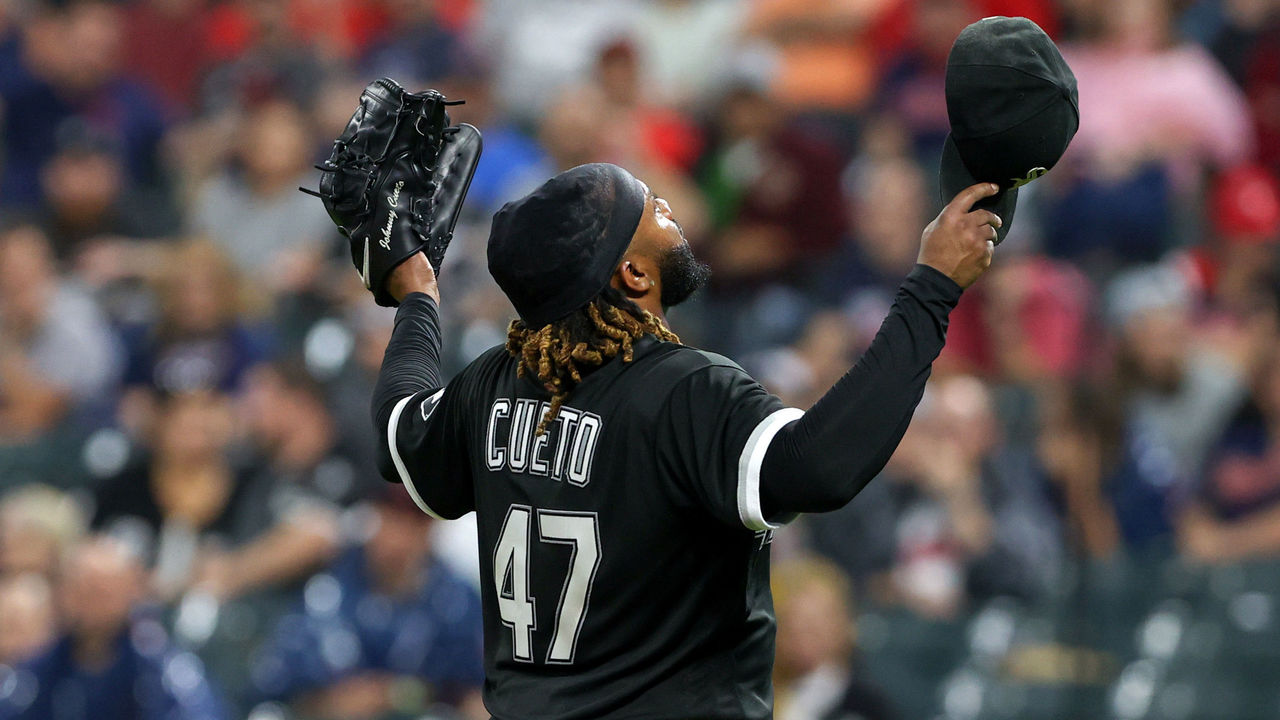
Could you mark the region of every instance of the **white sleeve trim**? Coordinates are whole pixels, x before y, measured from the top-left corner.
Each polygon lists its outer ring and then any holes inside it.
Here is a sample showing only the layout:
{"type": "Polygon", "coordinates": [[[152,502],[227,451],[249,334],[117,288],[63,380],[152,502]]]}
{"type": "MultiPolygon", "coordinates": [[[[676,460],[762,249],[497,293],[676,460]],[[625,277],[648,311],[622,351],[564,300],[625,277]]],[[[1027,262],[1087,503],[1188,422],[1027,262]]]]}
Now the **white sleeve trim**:
{"type": "Polygon", "coordinates": [[[763,419],[752,432],[743,448],[738,467],[737,501],[739,517],[744,526],[754,531],[762,531],[779,528],[781,524],[770,523],[763,515],[760,496],[760,475],[763,462],[771,441],[782,427],[804,416],[804,411],[796,408],[785,408],[776,411],[763,419]]]}
{"type": "MultiPolygon", "coordinates": [[[[418,492],[413,483],[409,473],[397,447],[396,434],[400,417],[405,407],[415,395],[410,395],[401,399],[395,406],[389,420],[387,430],[387,441],[392,460],[402,482],[415,504],[427,514],[436,519],[444,519],[427,505],[418,492]]],[[[443,393],[443,388],[435,394],[443,393]]]]}

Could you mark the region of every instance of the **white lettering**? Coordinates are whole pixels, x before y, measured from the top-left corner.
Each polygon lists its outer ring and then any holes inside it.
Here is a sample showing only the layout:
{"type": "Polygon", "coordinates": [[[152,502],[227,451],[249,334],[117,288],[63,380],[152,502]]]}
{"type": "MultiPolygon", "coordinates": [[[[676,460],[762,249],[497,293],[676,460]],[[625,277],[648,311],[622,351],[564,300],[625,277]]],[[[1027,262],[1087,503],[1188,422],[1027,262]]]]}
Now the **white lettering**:
{"type": "Polygon", "coordinates": [[[573,438],[573,445],[570,455],[570,462],[568,470],[568,481],[572,484],[579,486],[585,486],[590,480],[590,472],[595,451],[595,447],[601,428],[601,419],[596,415],[589,413],[582,413],[579,429],[573,438]]]}
{"type": "Polygon", "coordinates": [[[518,399],[516,404],[508,447],[510,451],[508,463],[511,470],[521,472],[528,468],[530,454],[530,440],[536,425],[536,417],[538,405],[538,401],[527,399],[518,399]]]}
{"type": "Polygon", "coordinates": [[[565,479],[581,488],[589,483],[595,452],[603,427],[603,420],[597,415],[566,407],[561,408],[555,422],[544,434],[536,435],[536,429],[549,409],[548,403],[530,399],[496,399],[491,408],[486,429],[486,468],[494,472],[506,471],[549,477],[557,481],[565,479]],[[509,419],[507,427],[500,427],[500,420],[509,419]]]}
{"type": "Polygon", "coordinates": [[[564,476],[565,460],[570,443],[563,440],[573,436],[580,417],[579,412],[569,407],[562,407],[557,420],[559,427],[556,447],[551,475],[556,481],[561,481],[564,476]]]}
{"type": "MultiPolygon", "coordinates": [[[[545,476],[548,474],[548,465],[546,459],[542,457],[542,451],[546,449],[551,433],[551,427],[545,432],[535,436],[529,464],[529,473],[545,476]]],[[[538,410],[534,420],[535,426],[541,423],[550,407],[549,403],[543,402],[538,410]]]]}
{"type": "Polygon", "coordinates": [[[498,471],[504,467],[506,460],[506,448],[494,445],[497,437],[496,428],[499,418],[505,418],[510,416],[511,404],[508,399],[498,399],[493,404],[487,426],[486,442],[487,452],[486,463],[489,470],[498,471]]]}
{"type": "Polygon", "coordinates": [[[392,229],[395,221],[398,216],[396,209],[398,205],[398,200],[404,184],[403,180],[397,182],[388,198],[388,203],[391,209],[385,225],[382,230],[383,239],[379,243],[384,250],[389,250],[392,229]]]}

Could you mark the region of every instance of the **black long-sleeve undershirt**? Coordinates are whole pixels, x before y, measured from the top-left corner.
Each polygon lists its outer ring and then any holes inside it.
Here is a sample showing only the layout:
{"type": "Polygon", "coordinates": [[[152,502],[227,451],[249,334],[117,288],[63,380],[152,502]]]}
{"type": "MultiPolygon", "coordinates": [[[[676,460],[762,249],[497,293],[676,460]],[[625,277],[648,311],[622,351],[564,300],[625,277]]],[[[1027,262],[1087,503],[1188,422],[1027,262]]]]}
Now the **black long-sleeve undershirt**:
{"type": "Polygon", "coordinates": [[[870,346],[853,366],[803,417],[780,430],[768,448],[761,471],[761,501],[766,518],[797,512],[826,512],[845,505],[881,470],[900,441],[921,398],[934,361],[944,346],[949,314],[959,300],[962,289],[938,270],[918,264],[901,285],[892,307],[870,346]]]}
{"type": "MultiPolygon", "coordinates": [[[[373,420],[380,446],[378,454],[380,460],[389,458],[386,446],[386,430],[395,405],[399,400],[423,390],[435,390],[443,384],[440,379],[441,338],[437,305],[434,299],[424,293],[410,293],[403,299],[396,313],[394,328],[384,356],[372,399],[373,420]]],[[[383,474],[391,479],[397,476],[384,467],[383,474]]]]}

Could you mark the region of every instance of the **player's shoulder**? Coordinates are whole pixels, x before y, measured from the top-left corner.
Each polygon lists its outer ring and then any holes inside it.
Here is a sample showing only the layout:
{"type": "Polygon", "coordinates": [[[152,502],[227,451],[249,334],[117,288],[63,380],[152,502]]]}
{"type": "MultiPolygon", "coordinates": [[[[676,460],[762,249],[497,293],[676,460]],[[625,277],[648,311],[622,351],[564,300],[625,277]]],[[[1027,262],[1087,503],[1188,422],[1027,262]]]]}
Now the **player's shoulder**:
{"type": "Polygon", "coordinates": [[[653,344],[641,358],[656,371],[666,374],[681,376],[712,368],[722,368],[738,372],[745,372],[736,362],[720,354],[672,342],[649,340],[653,344]]]}
{"type": "Polygon", "coordinates": [[[657,408],[665,406],[668,398],[679,388],[700,380],[712,387],[726,387],[742,381],[750,381],[749,376],[738,364],[725,356],[672,342],[661,342],[649,339],[642,346],[635,360],[625,372],[629,380],[643,391],[639,394],[657,408]]]}
{"type": "Polygon", "coordinates": [[[459,388],[474,387],[478,384],[482,386],[488,381],[492,381],[510,370],[510,366],[515,363],[504,344],[493,346],[476,357],[465,366],[450,380],[449,385],[459,388]]]}

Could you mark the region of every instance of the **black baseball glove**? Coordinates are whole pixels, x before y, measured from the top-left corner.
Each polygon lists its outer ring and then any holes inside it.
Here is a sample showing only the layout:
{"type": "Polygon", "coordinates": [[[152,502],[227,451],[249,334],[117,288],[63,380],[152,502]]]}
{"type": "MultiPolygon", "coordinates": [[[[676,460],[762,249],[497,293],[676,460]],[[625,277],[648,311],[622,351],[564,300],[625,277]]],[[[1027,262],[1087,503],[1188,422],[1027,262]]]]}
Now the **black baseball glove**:
{"type": "Polygon", "coordinates": [[[422,250],[438,274],[482,150],[481,133],[469,124],[451,126],[445,106],[456,105],[434,89],[412,94],[391,79],[383,78],[370,83],[361,94],[360,103],[342,134],[335,141],[330,158],[316,168],[323,171],[318,192],[304,188],[300,190],[319,197],[341,233],[349,239],[353,261],[367,289],[373,292],[378,305],[394,306],[399,303],[386,292],[385,281],[392,268],[422,250]]]}

